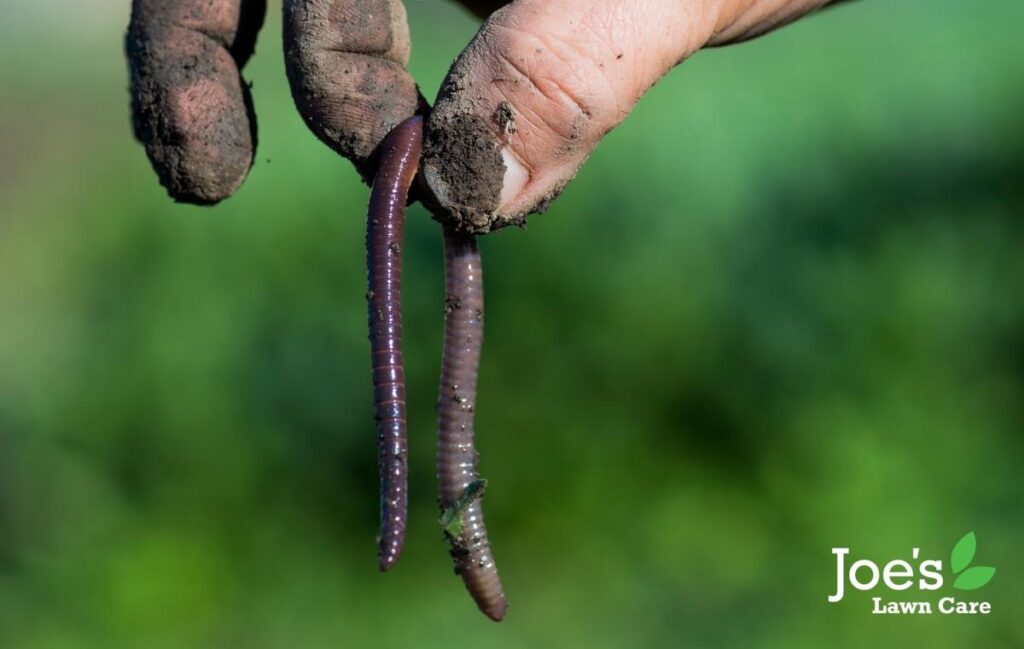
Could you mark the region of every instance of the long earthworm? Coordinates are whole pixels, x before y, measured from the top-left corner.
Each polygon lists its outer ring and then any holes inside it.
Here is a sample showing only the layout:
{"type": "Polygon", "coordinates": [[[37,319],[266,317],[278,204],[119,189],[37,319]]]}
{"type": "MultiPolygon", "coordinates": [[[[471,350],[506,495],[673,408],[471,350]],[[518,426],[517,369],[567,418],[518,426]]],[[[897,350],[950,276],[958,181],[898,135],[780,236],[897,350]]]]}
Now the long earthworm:
{"type": "MultiPolygon", "coordinates": [[[[474,442],[474,410],[483,331],[483,285],[480,255],[474,235],[459,232],[446,224],[442,226],[446,264],[445,336],[440,384],[437,467],[442,514],[441,525],[449,544],[455,567],[480,610],[497,622],[506,614],[507,603],[490,548],[480,501],[487,483],[479,477],[474,442]]],[[[410,187],[416,176],[422,141],[422,119],[414,116],[395,127],[385,138],[380,148],[380,163],[372,186],[367,228],[368,306],[378,438],[378,457],[381,479],[381,528],[379,546],[379,567],[385,571],[396,563],[403,547],[407,517],[407,442],[404,379],[401,350],[402,323],[400,302],[401,250],[404,228],[404,214],[410,187]]]]}
{"type": "Polygon", "coordinates": [[[410,186],[417,172],[422,143],[422,118],[416,116],[403,121],[386,136],[380,148],[380,163],[372,185],[368,212],[366,242],[368,278],[367,302],[375,403],[380,491],[380,528],[378,560],[380,570],[386,571],[396,563],[403,549],[408,511],[407,423],[403,361],[401,345],[402,329],[401,294],[402,255],[406,204],[410,186]]]}
{"type": "Polygon", "coordinates": [[[506,613],[507,603],[490,547],[480,499],[486,484],[478,475],[477,454],[474,444],[474,414],[483,330],[483,281],[480,255],[474,235],[459,232],[445,223],[443,230],[446,272],[446,300],[445,335],[438,405],[438,440],[437,467],[442,515],[441,523],[449,543],[456,570],[480,610],[493,620],[500,621],[506,613]]]}

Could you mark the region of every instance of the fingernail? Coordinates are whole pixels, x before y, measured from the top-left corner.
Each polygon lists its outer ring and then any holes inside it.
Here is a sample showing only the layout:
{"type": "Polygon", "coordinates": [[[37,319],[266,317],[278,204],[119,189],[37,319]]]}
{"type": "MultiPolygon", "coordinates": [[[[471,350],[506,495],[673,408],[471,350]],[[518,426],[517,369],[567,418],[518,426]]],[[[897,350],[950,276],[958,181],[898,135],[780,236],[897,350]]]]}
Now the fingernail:
{"type": "Polygon", "coordinates": [[[501,153],[505,168],[502,188],[499,201],[500,203],[498,211],[504,213],[506,209],[520,194],[530,179],[530,175],[526,168],[511,151],[510,146],[502,148],[501,153]]]}

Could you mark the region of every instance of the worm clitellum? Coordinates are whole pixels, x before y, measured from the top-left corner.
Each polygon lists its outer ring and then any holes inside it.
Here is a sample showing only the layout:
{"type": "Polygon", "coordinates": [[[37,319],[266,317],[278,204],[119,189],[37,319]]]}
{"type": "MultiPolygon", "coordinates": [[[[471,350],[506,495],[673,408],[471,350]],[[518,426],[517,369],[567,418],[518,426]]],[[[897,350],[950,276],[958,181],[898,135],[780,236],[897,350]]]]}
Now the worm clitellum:
{"type": "Polygon", "coordinates": [[[446,304],[445,335],[438,408],[439,421],[437,466],[443,526],[458,573],[481,611],[497,622],[505,616],[507,604],[491,551],[484,523],[480,497],[486,484],[477,474],[477,454],[474,444],[474,412],[483,330],[483,281],[480,255],[474,235],[461,233],[444,224],[443,229],[446,271],[446,304]]]}
{"type": "Polygon", "coordinates": [[[403,360],[401,348],[402,324],[400,284],[402,267],[401,247],[403,242],[405,211],[409,188],[417,172],[422,142],[422,118],[412,117],[395,127],[384,140],[380,149],[380,163],[372,185],[367,224],[368,308],[377,432],[378,460],[381,484],[380,514],[379,567],[384,572],[396,563],[403,548],[408,509],[407,474],[407,451],[408,447],[403,360]]]}

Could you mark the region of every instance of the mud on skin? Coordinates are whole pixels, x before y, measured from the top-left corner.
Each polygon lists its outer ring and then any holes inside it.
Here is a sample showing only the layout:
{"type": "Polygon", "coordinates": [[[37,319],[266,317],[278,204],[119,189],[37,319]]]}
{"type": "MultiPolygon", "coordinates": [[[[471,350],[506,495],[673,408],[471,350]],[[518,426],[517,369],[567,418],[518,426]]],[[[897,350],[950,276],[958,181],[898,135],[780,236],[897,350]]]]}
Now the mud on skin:
{"type": "Polygon", "coordinates": [[[286,69],[294,102],[307,125],[321,141],[354,163],[364,179],[372,178],[376,167],[376,147],[397,124],[416,113],[421,101],[416,85],[405,69],[411,47],[404,6],[400,0],[362,0],[358,2],[325,0],[286,0],[284,4],[284,36],[286,69]]]}
{"type": "Polygon", "coordinates": [[[248,0],[220,5],[202,0],[161,1],[157,0],[134,0],[125,46],[129,61],[134,134],[145,146],[149,158],[161,182],[174,200],[209,205],[230,196],[243,182],[252,164],[256,146],[256,124],[250,93],[239,71],[251,55],[265,12],[265,0],[248,0]]]}
{"type": "Polygon", "coordinates": [[[426,128],[422,172],[425,182],[444,209],[439,219],[457,231],[481,234],[506,225],[497,214],[506,170],[500,149],[502,127],[493,120],[489,122],[476,114],[484,97],[474,97],[474,79],[470,73],[474,63],[481,55],[479,41],[475,40],[455,60],[440,89],[426,128]]]}
{"type": "MultiPolygon", "coordinates": [[[[511,225],[523,226],[529,213],[542,212],[570,181],[572,176],[563,178],[531,207],[519,213],[498,213],[506,170],[502,149],[518,130],[516,108],[507,101],[495,101],[489,90],[500,81],[532,86],[533,82],[509,64],[492,78],[478,78],[473,71],[483,67],[480,62],[494,56],[493,47],[506,47],[507,43],[500,38],[484,38],[492,28],[491,24],[509,5],[491,15],[476,37],[454,62],[441,88],[430,116],[425,136],[423,170],[424,180],[445,210],[442,219],[459,231],[477,234],[483,234],[511,225]]],[[[574,136],[566,140],[567,154],[582,151],[579,133],[590,128],[591,114],[584,110],[573,125],[574,136]]],[[[509,60],[515,56],[514,50],[502,50],[501,60],[509,60]]]]}
{"type": "Polygon", "coordinates": [[[487,232],[493,227],[494,213],[497,209],[504,179],[505,167],[494,133],[485,121],[471,114],[435,109],[431,116],[424,144],[424,176],[427,183],[449,212],[451,226],[461,231],[477,233],[487,232]]]}

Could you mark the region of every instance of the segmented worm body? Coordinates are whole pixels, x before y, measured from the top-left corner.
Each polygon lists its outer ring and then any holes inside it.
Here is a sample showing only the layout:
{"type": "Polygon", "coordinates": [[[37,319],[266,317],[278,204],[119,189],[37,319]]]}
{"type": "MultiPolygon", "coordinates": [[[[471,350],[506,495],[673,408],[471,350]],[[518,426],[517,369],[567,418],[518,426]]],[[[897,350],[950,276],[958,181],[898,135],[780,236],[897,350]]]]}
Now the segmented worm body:
{"type": "Polygon", "coordinates": [[[401,347],[402,327],[401,299],[402,247],[404,233],[405,211],[409,189],[417,171],[422,141],[422,118],[413,117],[396,126],[383,141],[380,151],[380,164],[371,189],[366,236],[368,283],[367,295],[377,433],[378,458],[381,486],[380,510],[379,567],[384,572],[397,562],[404,544],[408,508],[407,431],[403,359],[401,347]]]}
{"type": "Polygon", "coordinates": [[[486,483],[479,478],[474,440],[474,412],[483,330],[483,281],[480,255],[474,235],[460,233],[444,224],[443,229],[446,270],[446,304],[445,335],[438,408],[439,423],[437,465],[443,525],[456,569],[480,610],[493,620],[500,621],[505,615],[507,603],[491,551],[484,522],[480,497],[486,483]]]}
{"type": "MultiPolygon", "coordinates": [[[[443,225],[446,272],[446,308],[444,349],[440,382],[437,467],[440,492],[441,522],[457,571],[480,610],[497,622],[504,616],[508,606],[490,549],[480,501],[487,483],[479,477],[474,439],[474,410],[483,331],[483,287],[481,261],[475,237],[443,225]]],[[[368,308],[378,440],[378,458],[381,480],[381,523],[378,566],[385,571],[397,562],[403,547],[408,509],[407,476],[407,432],[403,362],[401,350],[402,321],[400,301],[401,263],[405,208],[411,183],[416,175],[422,140],[422,119],[415,116],[393,128],[381,145],[379,167],[372,186],[367,228],[368,308]]]]}

